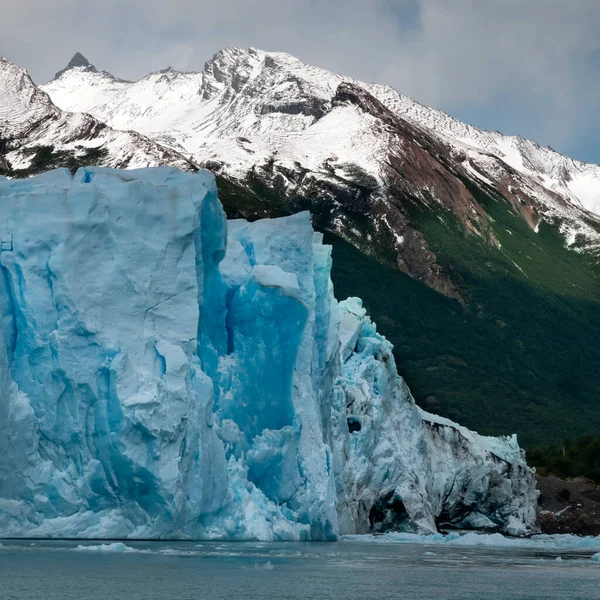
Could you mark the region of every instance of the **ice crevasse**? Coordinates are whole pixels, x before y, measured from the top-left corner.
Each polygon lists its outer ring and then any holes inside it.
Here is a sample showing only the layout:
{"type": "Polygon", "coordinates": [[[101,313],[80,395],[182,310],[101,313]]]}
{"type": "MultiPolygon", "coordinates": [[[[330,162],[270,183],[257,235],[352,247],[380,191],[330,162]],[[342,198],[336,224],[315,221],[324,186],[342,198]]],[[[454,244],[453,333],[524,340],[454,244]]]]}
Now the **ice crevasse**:
{"type": "Polygon", "coordinates": [[[357,297],[337,303],[330,278],[331,250],[313,230],[308,212],[273,220],[227,222],[212,175],[163,167],[130,171],[84,167],[73,176],[61,169],[22,181],[0,180],[0,536],[114,538],[334,539],[341,534],[389,531],[432,533],[445,524],[460,528],[491,528],[517,534],[533,529],[536,516],[535,481],[514,438],[487,438],[417,408],[396,368],[390,343],[377,332],[357,297]]]}

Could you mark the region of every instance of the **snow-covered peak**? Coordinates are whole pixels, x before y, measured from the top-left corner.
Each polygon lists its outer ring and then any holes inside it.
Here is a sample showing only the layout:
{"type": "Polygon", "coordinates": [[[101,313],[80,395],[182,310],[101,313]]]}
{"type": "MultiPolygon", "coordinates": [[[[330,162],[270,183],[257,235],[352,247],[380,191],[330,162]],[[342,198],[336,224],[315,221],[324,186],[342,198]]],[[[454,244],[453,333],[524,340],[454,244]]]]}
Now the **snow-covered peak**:
{"type": "MultiPolygon", "coordinates": [[[[119,129],[135,130],[150,135],[158,141],[165,141],[174,148],[193,154],[185,145],[179,143],[180,135],[172,131],[180,129],[173,117],[188,113],[191,107],[195,108],[198,101],[202,78],[200,73],[184,73],[171,69],[151,73],[137,82],[115,87],[104,98],[105,102],[90,108],[91,114],[119,129]]],[[[91,87],[87,86],[78,93],[82,95],[91,93],[91,87]]]]}
{"type": "Polygon", "coordinates": [[[214,86],[220,91],[228,88],[237,93],[244,91],[245,93],[264,92],[267,84],[287,84],[277,90],[280,94],[284,91],[288,96],[290,91],[301,90],[306,95],[329,98],[333,95],[338,84],[348,79],[323,69],[305,64],[295,57],[283,52],[268,52],[253,48],[246,49],[228,48],[217,53],[204,67],[205,83],[208,98],[214,86]]]}
{"type": "MultiPolygon", "coordinates": [[[[225,119],[230,122],[225,134],[243,129],[248,135],[254,127],[263,133],[267,130],[279,130],[283,133],[290,132],[290,121],[296,121],[291,130],[302,130],[322,115],[325,104],[330,101],[340,83],[347,79],[324,70],[306,65],[288,54],[250,49],[227,48],[219,52],[205,64],[201,73],[184,73],[171,68],[153,73],[134,83],[114,85],[99,73],[83,72],[83,69],[73,69],[63,75],[59,81],[53,81],[43,87],[62,108],[73,110],[88,110],[114,127],[133,129],[147,133],[164,133],[176,130],[186,137],[199,130],[222,128],[225,119]],[[296,115],[297,119],[272,119],[272,113],[296,115]],[[93,105],[103,94],[104,102],[93,105]]],[[[194,153],[196,148],[184,143],[185,150],[194,153]]]]}
{"type": "Polygon", "coordinates": [[[105,71],[100,71],[81,54],[77,52],[65,68],[55,74],[54,79],[42,87],[52,98],[61,109],[73,112],[91,112],[96,105],[105,103],[128,86],[131,82],[116,77],[105,71]]]}
{"type": "Polygon", "coordinates": [[[93,112],[94,107],[105,102],[127,88],[129,84],[102,71],[90,70],[84,67],[76,67],[66,71],[61,75],[42,87],[63,110],[75,112],[93,112]]]}

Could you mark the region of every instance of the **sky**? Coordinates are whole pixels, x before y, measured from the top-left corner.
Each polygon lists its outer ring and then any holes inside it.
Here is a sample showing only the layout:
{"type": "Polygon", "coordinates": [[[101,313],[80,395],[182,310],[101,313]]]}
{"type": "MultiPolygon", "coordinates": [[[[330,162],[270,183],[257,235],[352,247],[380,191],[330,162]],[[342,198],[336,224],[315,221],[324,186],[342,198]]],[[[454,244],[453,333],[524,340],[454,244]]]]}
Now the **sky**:
{"type": "Polygon", "coordinates": [[[205,61],[221,48],[232,46],[287,52],[302,60],[361,80],[390,85],[421,103],[440,109],[475,126],[524,136],[578,159],[600,164],[600,121],[595,114],[600,103],[600,0],[121,0],[0,0],[0,54],[28,70],[36,83],[44,83],[63,67],[77,50],[99,68],[130,80],[169,66],[184,70],[201,70],[205,61]]]}

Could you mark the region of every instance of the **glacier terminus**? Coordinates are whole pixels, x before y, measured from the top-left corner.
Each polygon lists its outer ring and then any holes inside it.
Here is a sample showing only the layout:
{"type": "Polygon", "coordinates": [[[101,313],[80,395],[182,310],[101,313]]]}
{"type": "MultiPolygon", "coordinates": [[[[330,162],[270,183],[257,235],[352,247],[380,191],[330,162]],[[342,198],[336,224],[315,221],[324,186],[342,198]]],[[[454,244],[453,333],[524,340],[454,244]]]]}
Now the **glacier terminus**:
{"type": "Polygon", "coordinates": [[[486,438],[417,407],[395,365],[391,344],[379,333],[357,297],[337,302],[329,275],[332,262],[331,249],[313,229],[308,212],[277,219],[226,221],[213,175],[185,173],[169,166],[127,171],[98,168],[53,171],[25,180],[0,180],[0,530],[5,537],[329,540],[345,534],[396,531],[431,534],[442,528],[487,529],[518,535],[535,529],[537,494],[533,475],[514,437],[486,438]]]}

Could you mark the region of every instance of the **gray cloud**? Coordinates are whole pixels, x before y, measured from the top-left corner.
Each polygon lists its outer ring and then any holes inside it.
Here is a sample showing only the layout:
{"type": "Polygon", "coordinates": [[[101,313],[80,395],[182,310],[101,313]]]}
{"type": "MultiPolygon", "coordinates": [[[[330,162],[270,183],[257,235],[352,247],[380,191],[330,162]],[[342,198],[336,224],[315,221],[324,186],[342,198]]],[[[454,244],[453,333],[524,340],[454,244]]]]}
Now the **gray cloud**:
{"type": "Polygon", "coordinates": [[[366,80],[389,84],[419,101],[447,111],[477,125],[526,136],[589,160],[600,161],[599,127],[596,123],[595,106],[600,98],[600,3],[596,0],[374,0],[177,0],[56,0],[50,3],[37,0],[3,0],[3,18],[0,24],[0,52],[28,69],[38,83],[49,79],[78,49],[99,67],[119,76],[134,79],[169,65],[182,69],[197,70],[219,49],[226,46],[255,47],[289,52],[304,61],[366,80]]]}

